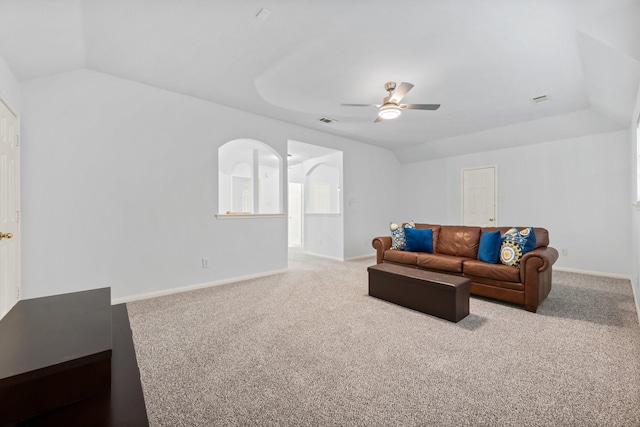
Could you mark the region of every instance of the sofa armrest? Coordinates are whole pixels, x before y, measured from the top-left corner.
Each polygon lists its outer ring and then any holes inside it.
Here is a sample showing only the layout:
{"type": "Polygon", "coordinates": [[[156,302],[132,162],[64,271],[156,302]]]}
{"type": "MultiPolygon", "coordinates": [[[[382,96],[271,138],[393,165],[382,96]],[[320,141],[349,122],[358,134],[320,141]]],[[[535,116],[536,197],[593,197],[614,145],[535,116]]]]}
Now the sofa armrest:
{"type": "Polygon", "coordinates": [[[547,296],[551,290],[552,280],[552,266],[558,258],[558,252],[555,248],[549,247],[540,247],[529,252],[524,255],[521,261],[521,281],[525,288],[525,309],[531,312],[536,312],[539,305],[547,296]]]}
{"type": "Polygon", "coordinates": [[[377,264],[381,264],[383,261],[384,251],[391,249],[392,240],[390,236],[383,236],[374,238],[372,242],[372,246],[376,249],[376,258],[377,264]]]}
{"type": "Polygon", "coordinates": [[[536,259],[537,271],[540,272],[550,269],[552,265],[556,262],[559,256],[558,252],[555,248],[551,247],[541,247],[533,250],[525,254],[522,258],[520,263],[522,268],[526,271],[526,265],[529,261],[534,262],[534,259],[536,259]]]}

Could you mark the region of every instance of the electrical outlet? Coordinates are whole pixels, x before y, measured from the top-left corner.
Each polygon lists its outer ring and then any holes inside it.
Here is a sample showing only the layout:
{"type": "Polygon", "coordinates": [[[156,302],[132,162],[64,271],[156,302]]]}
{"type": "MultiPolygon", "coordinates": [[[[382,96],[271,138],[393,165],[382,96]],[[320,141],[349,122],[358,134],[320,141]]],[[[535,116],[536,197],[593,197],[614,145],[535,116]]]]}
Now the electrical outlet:
{"type": "Polygon", "coordinates": [[[561,254],[565,256],[569,255],[568,254],[568,249],[566,248],[564,248],[561,250],[561,254]]]}
{"type": "Polygon", "coordinates": [[[208,258],[202,258],[202,268],[209,268],[209,265],[210,263],[208,258]]]}

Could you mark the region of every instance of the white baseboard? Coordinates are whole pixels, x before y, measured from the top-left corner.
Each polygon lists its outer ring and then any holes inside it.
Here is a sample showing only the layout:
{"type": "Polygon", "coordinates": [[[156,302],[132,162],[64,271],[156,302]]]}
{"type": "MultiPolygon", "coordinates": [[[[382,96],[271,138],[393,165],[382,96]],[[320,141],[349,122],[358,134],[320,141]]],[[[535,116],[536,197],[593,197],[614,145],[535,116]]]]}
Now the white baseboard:
{"type": "Polygon", "coordinates": [[[640,293],[635,291],[640,288],[640,274],[638,274],[637,276],[636,274],[635,283],[632,279],[632,290],[634,298],[636,305],[636,312],[638,315],[638,320],[640,325],[640,293]]]}
{"type": "Polygon", "coordinates": [[[303,253],[306,255],[314,256],[322,258],[334,260],[339,261],[352,261],[361,259],[370,258],[372,257],[375,258],[375,253],[346,258],[335,257],[327,255],[304,251],[303,253]]]}
{"type": "Polygon", "coordinates": [[[371,254],[362,255],[353,257],[346,258],[343,260],[348,261],[353,261],[368,258],[374,258],[375,261],[376,254],[375,252],[371,254]]]}
{"type": "Polygon", "coordinates": [[[112,299],[112,305],[147,299],[184,292],[211,287],[259,278],[266,277],[281,273],[288,271],[287,269],[282,269],[263,273],[238,277],[217,281],[185,286],[147,293],[112,299]]]}
{"type": "Polygon", "coordinates": [[[555,271],[560,271],[565,272],[582,274],[603,277],[614,278],[616,279],[631,280],[631,277],[627,275],[594,271],[578,269],[559,267],[554,266],[553,269],[555,271]]]}
{"type": "Polygon", "coordinates": [[[320,254],[306,251],[302,252],[306,255],[308,255],[322,258],[334,260],[339,261],[344,261],[344,258],[330,256],[328,255],[320,254]]]}

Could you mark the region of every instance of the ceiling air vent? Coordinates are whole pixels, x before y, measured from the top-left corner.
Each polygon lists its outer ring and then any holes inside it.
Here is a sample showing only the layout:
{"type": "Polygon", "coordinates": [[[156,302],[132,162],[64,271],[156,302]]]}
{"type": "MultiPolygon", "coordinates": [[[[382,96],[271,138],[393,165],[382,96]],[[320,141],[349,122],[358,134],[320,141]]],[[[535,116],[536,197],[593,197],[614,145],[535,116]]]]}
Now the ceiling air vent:
{"type": "Polygon", "coordinates": [[[549,101],[549,99],[548,95],[542,95],[532,98],[531,101],[535,104],[540,104],[549,101]]]}
{"type": "Polygon", "coordinates": [[[337,122],[337,120],[325,117],[321,117],[320,119],[319,117],[319,121],[326,124],[332,124],[336,122],[337,122]]]}
{"type": "Polygon", "coordinates": [[[256,18],[258,18],[264,21],[269,17],[271,13],[268,9],[263,8],[256,14],[256,18]]]}

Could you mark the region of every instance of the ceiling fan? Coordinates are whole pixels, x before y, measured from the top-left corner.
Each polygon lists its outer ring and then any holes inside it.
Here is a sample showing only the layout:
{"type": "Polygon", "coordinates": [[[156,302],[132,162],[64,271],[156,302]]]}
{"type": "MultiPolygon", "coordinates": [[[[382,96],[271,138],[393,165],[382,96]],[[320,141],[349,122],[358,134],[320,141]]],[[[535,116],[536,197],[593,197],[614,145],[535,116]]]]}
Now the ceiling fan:
{"type": "Polygon", "coordinates": [[[440,106],[440,104],[398,104],[414,86],[413,84],[405,82],[400,83],[396,88],[396,82],[387,82],[385,85],[385,90],[389,92],[388,96],[383,99],[383,104],[340,104],[343,106],[366,107],[374,107],[379,108],[378,115],[375,121],[376,123],[387,119],[394,119],[401,115],[402,109],[429,110],[437,110],[440,106]]]}

